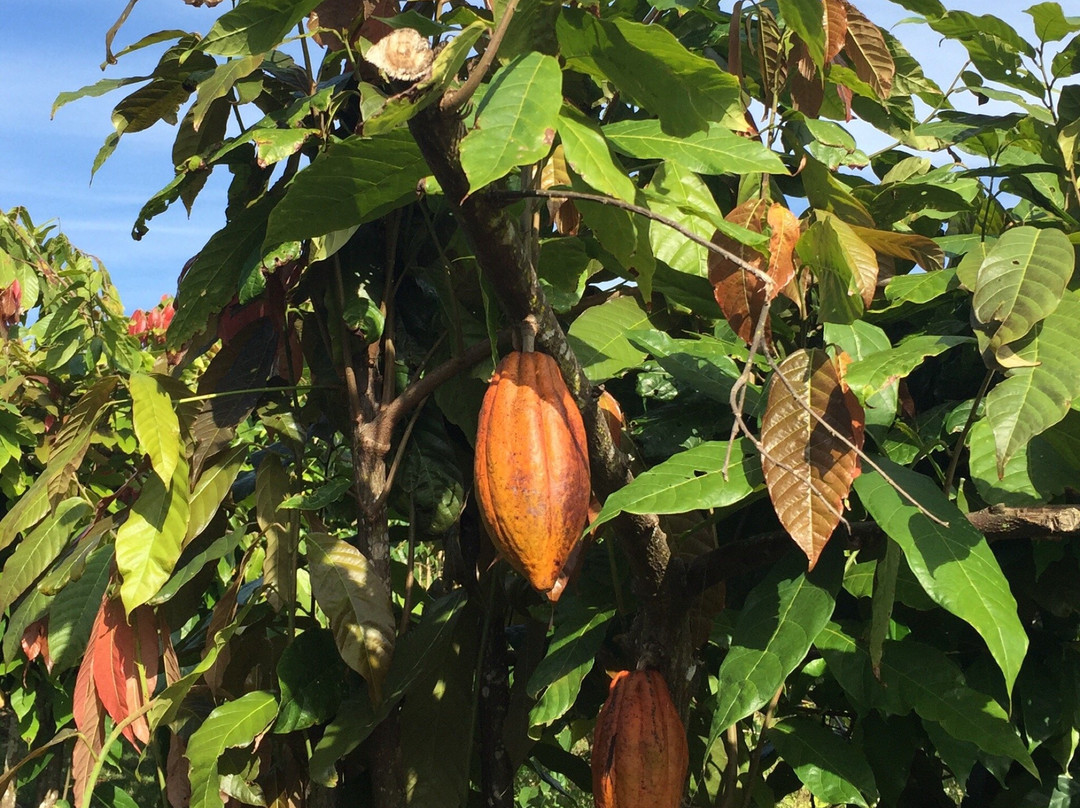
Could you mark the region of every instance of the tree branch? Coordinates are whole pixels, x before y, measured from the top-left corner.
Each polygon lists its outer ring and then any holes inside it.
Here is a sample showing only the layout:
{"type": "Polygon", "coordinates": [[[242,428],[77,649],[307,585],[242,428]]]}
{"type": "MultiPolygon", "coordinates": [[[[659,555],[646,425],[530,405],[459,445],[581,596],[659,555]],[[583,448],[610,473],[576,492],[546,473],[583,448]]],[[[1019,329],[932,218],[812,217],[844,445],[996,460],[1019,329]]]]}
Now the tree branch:
{"type": "Polygon", "coordinates": [[[440,103],[441,108],[446,112],[454,112],[466,104],[479,86],[491,65],[516,9],[518,0],[509,0],[501,18],[480,61],[471,72],[462,86],[453,91],[448,91],[443,97],[440,103]]]}

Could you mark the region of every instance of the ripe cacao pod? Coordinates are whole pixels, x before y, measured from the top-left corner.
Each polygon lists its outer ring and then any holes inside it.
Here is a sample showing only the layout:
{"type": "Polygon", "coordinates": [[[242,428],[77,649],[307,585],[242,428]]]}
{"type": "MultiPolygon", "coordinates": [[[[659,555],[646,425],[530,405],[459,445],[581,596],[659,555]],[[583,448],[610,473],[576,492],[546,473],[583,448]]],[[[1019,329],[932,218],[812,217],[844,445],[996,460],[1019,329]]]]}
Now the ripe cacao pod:
{"type": "Polygon", "coordinates": [[[484,398],[479,417],[474,468],[476,495],[482,519],[493,543],[514,569],[520,572],[534,588],[552,597],[551,591],[585,526],[590,498],[590,480],[585,431],[581,416],[554,360],[543,353],[513,351],[499,363],[484,398]]]}
{"type": "Polygon", "coordinates": [[[657,670],[619,671],[612,680],[608,697],[599,714],[595,728],[592,755],[593,796],[596,808],[678,808],[683,798],[688,766],[688,748],[685,728],[673,703],[665,681],[657,670]]]}

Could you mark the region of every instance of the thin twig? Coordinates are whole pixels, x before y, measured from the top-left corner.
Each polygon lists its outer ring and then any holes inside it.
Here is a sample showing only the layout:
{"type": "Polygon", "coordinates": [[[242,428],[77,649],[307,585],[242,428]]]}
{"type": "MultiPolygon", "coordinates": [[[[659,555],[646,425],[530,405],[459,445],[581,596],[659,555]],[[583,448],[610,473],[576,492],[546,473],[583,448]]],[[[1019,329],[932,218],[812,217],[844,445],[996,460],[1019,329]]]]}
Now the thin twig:
{"type": "Polygon", "coordinates": [[[775,281],[760,269],[754,266],[736,254],[702,237],[675,221],[644,207],[609,196],[568,190],[534,189],[511,190],[495,189],[483,192],[488,196],[495,198],[521,199],[531,197],[584,200],[615,207],[632,212],[671,228],[695,243],[723,257],[745,271],[749,272],[765,284],[767,292],[771,292],[775,281]]]}
{"type": "Polygon", "coordinates": [[[464,84],[455,90],[445,93],[440,103],[440,109],[446,113],[460,109],[471,97],[479,86],[495,58],[497,52],[518,4],[518,0],[509,0],[497,27],[492,34],[488,45],[480,61],[470,73],[464,84]]]}
{"type": "Polygon", "coordinates": [[[968,434],[975,420],[979,406],[986,393],[995,373],[994,369],[989,369],[972,404],[971,408],[963,428],[950,454],[950,458],[944,481],[944,493],[948,497],[954,481],[960,455],[968,434]]]}
{"type": "Polygon", "coordinates": [[[388,497],[413,430],[423,408],[422,400],[413,413],[405,429],[390,467],[387,474],[383,490],[376,501],[376,507],[381,507],[386,501],[388,497]]]}
{"type": "Polygon", "coordinates": [[[815,421],[826,429],[831,435],[853,451],[888,483],[895,490],[905,499],[914,506],[925,516],[943,527],[948,527],[949,523],[935,515],[922,505],[910,494],[891,478],[889,474],[858,446],[830,424],[810,407],[808,403],[804,401],[786,378],[780,372],[773,358],[766,351],[765,356],[775,374],[795,401],[799,407],[809,414],[815,421]]]}
{"type": "Polygon", "coordinates": [[[783,690],[782,684],[772,698],[767,707],[755,747],[751,754],[747,777],[746,786],[743,793],[742,808],[749,808],[754,787],[754,782],[760,771],[764,742],[767,732],[771,726],[775,710],[783,690]]]}

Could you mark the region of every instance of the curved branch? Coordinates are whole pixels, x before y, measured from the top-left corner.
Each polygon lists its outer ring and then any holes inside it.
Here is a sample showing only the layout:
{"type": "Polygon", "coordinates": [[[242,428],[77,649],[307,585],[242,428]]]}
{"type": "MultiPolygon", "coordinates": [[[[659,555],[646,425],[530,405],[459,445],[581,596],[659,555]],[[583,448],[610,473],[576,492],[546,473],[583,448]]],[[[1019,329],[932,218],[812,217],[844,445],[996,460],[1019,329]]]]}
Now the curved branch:
{"type": "Polygon", "coordinates": [[[446,112],[453,112],[464,106],[475,92],[492,64],[517,6],[518,0],[509,0],[501,18],[480,61],[469,74],[464,84],[455,90],[446,93],[440,103],[440,107],[446,112]]]}

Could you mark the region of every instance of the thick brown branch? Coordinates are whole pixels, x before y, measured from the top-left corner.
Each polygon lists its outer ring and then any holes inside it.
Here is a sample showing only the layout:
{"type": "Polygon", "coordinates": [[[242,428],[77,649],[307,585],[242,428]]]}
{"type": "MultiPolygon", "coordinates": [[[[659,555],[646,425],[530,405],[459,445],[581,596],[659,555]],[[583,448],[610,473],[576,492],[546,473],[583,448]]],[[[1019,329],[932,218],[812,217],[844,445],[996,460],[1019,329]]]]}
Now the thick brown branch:
{"type": "MultiPolygon", "coordinates": [[[[786,531],[779,530],[752,536],[726,545],[696,558],[688,570],[686,597],[692,598],[724,580],[741,576],[774,563],[784,554],[798,550],[786,531]]],[[[1042,540],[1057,541],[1080,537],[1080,506],[1062,505],[1024,508],[1010,508],[995,506],[967,514],[968,521],[991,542],[1010,540],[1042,540]]],[[[876,522],[850,522],[850,533],[836,536],[854,550],[885,539],[885,533],[876,522]]]]}
{"type": "Polygon", "coordinates": [[[479,86],[494,60],[502,40],[516,9],[519,0],[509,0],[504,10],[501,18],[480,61],[470,73],[464,84],[455,90],[447,92],[439,104],[444,111],[451,112],[458,110],[466,104],[479,86]]]}

